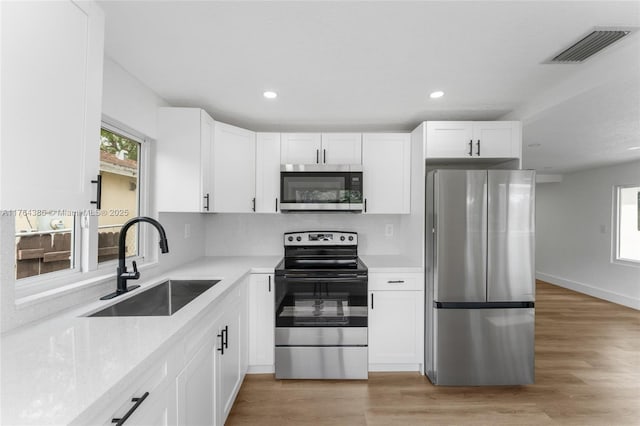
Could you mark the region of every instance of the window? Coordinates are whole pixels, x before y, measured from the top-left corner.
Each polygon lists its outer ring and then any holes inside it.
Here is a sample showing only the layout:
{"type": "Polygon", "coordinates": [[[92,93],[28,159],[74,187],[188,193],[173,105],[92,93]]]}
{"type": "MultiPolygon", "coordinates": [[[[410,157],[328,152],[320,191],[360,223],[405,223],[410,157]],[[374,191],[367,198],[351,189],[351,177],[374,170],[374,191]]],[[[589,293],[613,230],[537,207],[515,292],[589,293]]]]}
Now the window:
{"type": "Polygon", "coordinates": [[[74,270],[76,266],[75,246],[76,224],[75,217],[71,215],[65,215],[61,212],[53,211],[24,210],[15,212],[15,236],[16,262],[15,267],[16,279],[26,278],[63,270],[74,270]]]}
{"type": "MultiPolygon", "coordinates": [[[[83,278],[84,273],[112,268],[118,256],[118,244],[121,227],[126,221],[143,213],[141,172],[146,152],[143,138],[131,134],[104,122],[99,137],[99,172],[101,176],[101,210],[87,209],[83,211],[57,210],[35,210],[15,211],[15,275],[18,285],[18,297],[26,296],[70,283],[69,275],[74,273],[83,278]]],[[[134,226],[127,232],[126,247],[126,257],[143,257],[143,231],[134,226]]],[[[97,271],[94,276],[101,274],[97,271]]]]}
{"type": "MultiPolygon", "coordinates": [[[[106,128],[102,128],[100,142],[100,173],[102,181],[101,202],[101,211],[98,217],[98,262],[100,263],[110,260],[117,259],[119,234],[123,224],[130,219],[139,215],[139,158],[141,153],[140,142],[106,128]]],[[[127,232],[126,249],[126,256],[133,256],[138,255],[138,243],[139,237],[136,224],[127,232]]]]}
{"type": "Polygon", "coordinates": [[[636,185],[617,186],[616,193],[616,260],[635,262],[640,263],[640,186],[636,185]]]}

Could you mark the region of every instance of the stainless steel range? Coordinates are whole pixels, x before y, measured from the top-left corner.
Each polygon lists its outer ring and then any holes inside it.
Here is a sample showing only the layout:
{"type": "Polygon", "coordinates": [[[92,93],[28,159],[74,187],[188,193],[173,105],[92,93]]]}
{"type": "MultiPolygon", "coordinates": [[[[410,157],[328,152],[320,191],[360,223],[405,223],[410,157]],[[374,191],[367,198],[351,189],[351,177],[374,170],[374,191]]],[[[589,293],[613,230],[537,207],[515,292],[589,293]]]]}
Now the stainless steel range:
{"type": "Polygon", "coordinates": [[[309,232],[284,233],[285,258],[275,269],[275,324],[275,374],[277,379],[368,379],[367,316],[367,294],[368,278],[367,267],[357,256],[357,233],[350,232],[315,231],[309,232]]]}

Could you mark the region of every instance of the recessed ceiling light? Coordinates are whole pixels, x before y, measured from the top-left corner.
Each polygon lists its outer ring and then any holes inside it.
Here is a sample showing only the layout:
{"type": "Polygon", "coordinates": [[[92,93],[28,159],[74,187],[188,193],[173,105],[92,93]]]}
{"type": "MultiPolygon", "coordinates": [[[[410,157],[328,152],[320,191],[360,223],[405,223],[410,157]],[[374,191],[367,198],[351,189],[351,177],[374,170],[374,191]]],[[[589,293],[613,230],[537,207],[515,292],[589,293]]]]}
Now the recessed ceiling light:
{"type": "Polygon", "coordinates": [[[276,92],[272,91],[265,91],[263,94],[264,97],[268,99],[274,99],[278,96],[276,92]]]}
{"type": "Polygon", "coordinates": [[[539,143],[534,143],[526,145],[531,148],[537,148],[541,146],[541,144],[539,143]]]}
{"type": "Polygon", "coordinates": [[[434,99],[442,97],[444,94],[444,92],[442,91],[435,91],[430,94],[430,98],[434,99]]]}
{"type": "Polygon", "coordinates": [[[635,146],[627,148],[627,150],[640,150],[640,146],[635,146]]]}

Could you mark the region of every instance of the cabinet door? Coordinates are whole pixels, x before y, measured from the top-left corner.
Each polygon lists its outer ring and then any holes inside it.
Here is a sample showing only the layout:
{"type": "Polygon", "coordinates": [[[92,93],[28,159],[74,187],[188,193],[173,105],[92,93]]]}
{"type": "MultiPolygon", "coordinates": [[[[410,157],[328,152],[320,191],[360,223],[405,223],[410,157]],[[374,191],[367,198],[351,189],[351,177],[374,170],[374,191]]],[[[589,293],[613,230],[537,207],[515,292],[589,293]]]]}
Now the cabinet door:
{"type": "Polygon", "coordinates": [[[410,134],[402,133],[375,133],[363,135],[363,191],[365,202],[364,214],[405,214],[410,212],[410,134]]]}
{"type": "Polygon", "coordinates": [[[422,307],[424,303],[422,291],[369,291],[369,364],[422,364],[421,354],[422,342],[422,307]]]}
{"type": "Polygon", "coordinates": [[[280,181],[280,133],[256,133],[256,212],[265,213],[276,213],[279,211],[280,181]]]}
{"type": "Polygon", "coordinates": [[[200,135],[200,184],[201,188],[199,196],[201,212],[207,212],[212,211],[211,200],[212,187],[213,145],[215,129],[215,122],[205,111],[201,110],[200,135]]]}
{"type": "Polygon", "coordinates": [[[255,133],[241,128],[222,123],[216,121],[213,148],[214,165],[213,170],[213,185],[212,204],[214,212],[254,212],[255,194],[255,133]]]}
{"type": "Polygon", "coordinates": [[[218,399],[217,397],[218,424],[223,424],[229,413],[232,407],[243,378],[242,363],[243,351],[246,352],[246,348],[242,347],[242,305],[238,299],[237,301],[225,307],[225,312],[219,322],[218,333],[224,336],[224,351],[219,352],[217,376],[218,376],[218,399]]]}
{"type": "Polygon", "coordinates": [[[204,197],[211,192],[211,160],[214,120],[199,108],[159,108],[158,115],[158,138],[155,144],[155,192],[158,211],[177,212],[201,212],[212,211],[211,200],[207,201],[204,197]]]}
{"type": "Polygon", "coordinates": [[[427,122],[426,158],[471,158],[475,152],[473,143],[473,122],[461,121],[445,121],[441,122],[427,122]]]}
{"type": "Polygon", "coordinates": [[[178,375],[176,381],[178,407],[177,411],[178,425],[213,425],[215,421],[215,365],[217,358],[216,354],[219,343],[213,331],[206,334],[200,347],[178,375]]]}
{"type": "Polygon", "coordinates": [[[321,137],[321,145],[322,149],[320,162],[323,164],[362,164],[362,135],[359,133],[323,133],[321,137]]]}
{"type": "Polygon", "coordinates": [[[474,156],[485,158],[515,158],[520,156],[521,135],[519,122],[505,121],[495,121],[491,122],[475,122],[473,128],[474,139],[473,150],[474,156]]]}
{"type": "Polygon", "coordinates": [[[320,133],[283,133],[281,136],[281,164],[320,164],[321,137],[320,133]]]}
{"type": "Polygon", "coordinates": [[[274,364],[274,341],[275,319],[274,305],[275,301],[274,294],[275,286],[273,274],[252,274],[250,279],[249,298],[249,365],[252,367],[259,367],[267,372],[272,371],[274,364]]]}
{"type": "Polygon", "coordinates": [[[1,94],[2,152],[0,158],[0,205],[2,209],[62,209],[75,210],[95,208],[90,202],[96,199],[96,185],[91,182],[98,175],[103,63],[104,14],[94,2],[65,1],[50,2],[0,2],[0,25],[2,32],[2,87],[1,94]]]}

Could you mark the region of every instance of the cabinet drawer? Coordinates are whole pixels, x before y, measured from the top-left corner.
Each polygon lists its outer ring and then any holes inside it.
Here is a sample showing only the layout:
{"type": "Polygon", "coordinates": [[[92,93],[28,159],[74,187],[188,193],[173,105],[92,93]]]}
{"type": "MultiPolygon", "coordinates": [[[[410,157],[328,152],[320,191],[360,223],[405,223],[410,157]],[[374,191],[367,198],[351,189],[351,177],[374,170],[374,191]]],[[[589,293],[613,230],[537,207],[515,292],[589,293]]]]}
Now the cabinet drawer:
{"type": "Polygon", "coordinates": [[[369,290],[416,290],[418,291],[423,290],[423,275],[420,273],[376,273],[369,275],[369,290]]]}
{"type": "Polygon", "coordinates": [[[75,420],[72,424],[77,425],[89,424],[96,425],[112,425],[112,419],[117,418],[122,418],[127,412],[131,410],[135,403],[132,398],[142,398],[147,391],[149,394],[134,412],[134,414],[145,409],[148,405],[153,405],[157,399],[172,382],[175,367],[176,351],[171,351],[168,355],[144,368],[142,374],[138,374],[131,384],[125,388],[117,386],[109,391],[104,395],[105,400],[109,401],[104,407],[90,414],[86,413],[75,420]]]}

